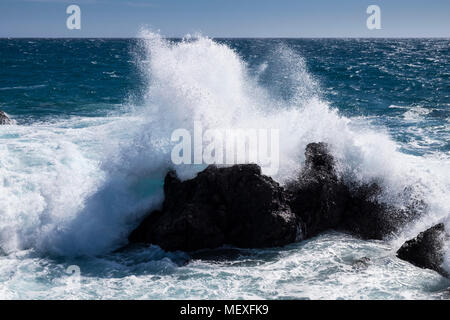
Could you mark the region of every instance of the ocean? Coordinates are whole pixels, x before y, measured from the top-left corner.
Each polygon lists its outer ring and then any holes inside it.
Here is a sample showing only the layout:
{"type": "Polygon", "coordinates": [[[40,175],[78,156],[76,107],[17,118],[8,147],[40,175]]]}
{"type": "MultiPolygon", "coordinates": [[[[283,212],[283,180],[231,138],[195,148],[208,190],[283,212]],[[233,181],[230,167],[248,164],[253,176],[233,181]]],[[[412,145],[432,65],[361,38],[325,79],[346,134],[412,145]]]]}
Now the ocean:
{"type": "MultiPolygon", "coordinates": [[[[212,39],[200,36],[171,40],[145,30],[135,39],[0,39],[0,108],[15,121],[14,125],[0,126],[0,299],[450,299],[450,281],[431,270],[420,269],[395,257],[396,250],[408,239],[441,221],[450,229],[450,39],[212,39]],[[283,184],[301,170],[307,143],[323,141],[330,145],[341,177],[365,182],[376,181],[383,187],[382,201],[402,208],[410,199],[423,200],[427,205],[427,214],[406,227],[401,233],[381,241],[365,241],[337,232],[329,232],[314,238],[280,248],[258,249],[222,248],[201,253],[166,252],[155,246],[127,247],[127,237],[148,211],[161,205],[164,176],[170,167],[171,133],[178,128],[192,128],[194,121],[200,121],[205,128],[276,128],[280,130],[280,168],[272,177],[283,184]]],[[[205,165],[174,167],[181,178],[192,178],[205,165]]],[[[445,255],[445,267],[450,271],[450,248],[445,255]]]]}

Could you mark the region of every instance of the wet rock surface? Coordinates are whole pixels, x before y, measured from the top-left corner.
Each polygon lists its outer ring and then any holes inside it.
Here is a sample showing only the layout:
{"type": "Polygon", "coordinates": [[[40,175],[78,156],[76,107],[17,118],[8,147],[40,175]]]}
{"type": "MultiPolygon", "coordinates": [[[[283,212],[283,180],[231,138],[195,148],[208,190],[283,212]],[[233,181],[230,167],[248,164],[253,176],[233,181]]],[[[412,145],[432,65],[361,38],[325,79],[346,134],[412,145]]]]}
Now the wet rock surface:
{"type": "Polygon", "coordinates": [[[259,166],[250,164],[221,168],[210,166],[200,173],[193,179],[181,182],[173,171],[169,172],[165,178],[164,189],[165,198],[162,210],[151,213],[144,221],[130,236],[130,242],[143,242],[156,244],[167,250],[176,250],[191,251],[206,248],[215,248],[227,244],[239,247],[251,248],[281,246],[299,240],[300,222],[296,215],[290,210],[286,199],[287,195],[281,186],[269,177],[262,175],[259,166]]]}
{"type": "Polygon", "coordinates": [[[303,239],[312,237],[331,229],[347,232],[365,239],[381,239],[393,233],[412,220],[415,214],[405,210],[399,210],[377,201],[382,188],[376,183],[354,186],[345,184],[338,176],[334,159],[325,143],[311,143],[305,149],[305,166],[300,174],[283,188],[271,178],[261,174],[260,166],[254,164],[236,165],[225,168],[210,166],[190,180],[181,181],[172,170],[165,176],[164,189],[165,199],[161,210],[150,213],[139,226],[129,237],[130,242],[139,242],[155,244],[166,250],[192,251],[229,245],[245,248],[255,248],[281,246],[303,239]]]}
{"type": "Polygon", "coordinates": [[[400,210],[378,201],[378,197],[381,193],[381,187],[375,183],[359,185],[348,185],[337,176],[334,160],[325,143],[312,143],[307,145],[305,153],[306,159],[304,168],[296,180],[288,184],[287,189],[291,195],[290,207],[301,219],[304,223],[305,230],[303,230],[305,237],[311,237],[330,229],[334,229],[344,231],[365,239],[381,239],[396,232],[403,226],[412,220],[418,214],[412,210],[400,210]]]}
{"type": "Polygon", "coordinates": [[[409,262],[418,267],[434,270],[444,276],[449,277],[448,272],[442,268],[444,257],[444,251],[445,239],[449,237],[446,233],[444,224],[440,223],[432,227],[421,233],[415,238],[405,242],[397,252],[397,256],[401,259],[409,262]]]}
{"type": "Polygon", "coordinates": [[[0,125],[8,125],[13,124],[13,122],[8,116],[6,113],[0,110],[0,125]]]}

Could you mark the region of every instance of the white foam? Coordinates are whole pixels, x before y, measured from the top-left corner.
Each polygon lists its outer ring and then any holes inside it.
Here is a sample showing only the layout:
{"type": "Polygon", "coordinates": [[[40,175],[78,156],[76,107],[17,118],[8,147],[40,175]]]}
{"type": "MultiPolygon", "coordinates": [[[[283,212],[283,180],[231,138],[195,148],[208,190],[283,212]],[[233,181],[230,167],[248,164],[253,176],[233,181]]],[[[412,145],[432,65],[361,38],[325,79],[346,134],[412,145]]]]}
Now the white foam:
{"type": "Polygon", "coordinates": [[[415,121],[422,120],[424,116],[432,112],[433,111],[432,109],[428,109],[420,106],[416,106],[409,108],[403,115],[404,119],[406,120],[415,121]]]}
{"type": "MultiPolygon", "coordinates": [[[[1,248],[6,252],[27,248],[63,255],[98,254],[110,251],[126,243],[127,235],[147,210],[158,207],[162,200],[162,179],[170,167],[171,133],[178,128],[192,129],[194,121],[201,121],[203,128],[267,128],[280,130],[280,169],[274,178],[282,182],[293,176],[300,168],[305,147],[310,142],[324,141],[329,143],[338,161],[340,171],[345,177],[365,181],[380,179],[386,189],[385,200],[402,205],[406,200],[401,197],[406,186],[414,186],[414,196],[424,198],[430,205],[430,218],[416,227],[420,229],[447,216],[449,207],[447,194],[450,177],[442,172],[448,171],[448,159],[422,158],[405,155],[397,151],[398,145],[382,130],[354,124],[352,119],[342,117],[317,95],[319,88],[308,72],[302,58],[288,48],[282,47],[277,49],[278,64],[291,66],[276,76],[288,78],[294,96],[287,100],[278,98],[265,88],[251,75],[244,61],[230,48],[205,37],[190,38],[179,42],[171,42],[154,33],[144,30],[141,34],[141,44],[145,52],[140,62],[142,72],[147,76],[147,104],[142,107],[136,107],[132,113],[119,117],[88,119],[73,118],[65,122],[18,127],[0,128],[0,204],[0,234],[1,248]]],[[[175,168],[183,179],[191,177],[203,167],[196,166],[175,168]]],[[[258,77],[271,70],[269,61],[259,70],[258,77]]]]}

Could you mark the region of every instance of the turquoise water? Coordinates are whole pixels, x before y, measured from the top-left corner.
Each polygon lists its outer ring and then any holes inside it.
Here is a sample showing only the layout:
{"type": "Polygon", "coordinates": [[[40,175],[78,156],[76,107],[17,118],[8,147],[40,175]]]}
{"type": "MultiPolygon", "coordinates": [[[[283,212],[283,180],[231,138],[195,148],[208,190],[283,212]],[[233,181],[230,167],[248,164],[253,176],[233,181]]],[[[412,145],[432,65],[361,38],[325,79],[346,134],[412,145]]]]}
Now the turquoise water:
{"type": "MultiPolygon", "coordinates": [[[[395,257],[395,251],[404,241],[438,221],[447,222],[450,209],[448,193],[450,185],[450,84],[449,39],[220,39],[196,38],[167,40],[150,32],[143,32],[138,39],[0,39],[0,107],[16,121],[16,125],[0,126],[0,298],[135,298],[139,299],[180,298],[314,298],[375,299],[448,298],[449,281],[431,271],[419,269],[395,257]],[[210,128],[276,128],[280,130],[280,171],[273,177],[282,183],[300,169],[306,143],[325,140],[331,144],[342,176],[363,181],[378,180],[385,189],[382,200],[400,206],[413,198],[425,199],[429,208],[426,217],[410,225],[400,234],[384,241],[362,241],[336,232],[282,248],[259,250],[225,249],[202,254],[166,253],[156,247],[120,249],[127,244],[127,236],[149,209],[158,207],[162,200],[162,179],[170,167],[171,133],[178,128],[191,128],[195,120],[210,128]],[[68,274],[71,265],[79,267],[80,276],[68,274]],[[357,262],[364,257],[371,258],[367,263],[357,262]],[[409,189],[408,199],[403,198],[405,189],[409,189]]],[[[182,178],[192,177],[200,167],[175,167],[182,178]]]]}

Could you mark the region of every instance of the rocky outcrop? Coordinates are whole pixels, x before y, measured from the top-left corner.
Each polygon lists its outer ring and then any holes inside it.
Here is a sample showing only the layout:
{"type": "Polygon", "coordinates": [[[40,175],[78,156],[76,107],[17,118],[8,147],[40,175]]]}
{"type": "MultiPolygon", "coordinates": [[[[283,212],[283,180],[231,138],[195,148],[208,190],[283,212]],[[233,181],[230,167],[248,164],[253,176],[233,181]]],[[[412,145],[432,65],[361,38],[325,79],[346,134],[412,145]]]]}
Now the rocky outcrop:
{"type": "Polygon", "coordinates": [[[381,240],[394,235],[399,232],[402,228],[422,214],[421,207],[417,207],[412,204],[405,209],[400,209],[382,202],[379,200],[382,190],[380,186],[376,183],[358,185],[357,187],[350,187],[344,213],[343,218],[337,229],[342,230],[357,236],[363,239],[372,239],[381,240]]]}
{"type": "Polygon", "coordinates": [[[194,178],[183,182],[179,180],[174,172],[169,172],[165,178],[164,187],[165,200],[161,211],[156,211],[150,214],[144,221],[129,237],[130,242],[143,242],[156,244],[166,250],[177,250],[190,251],[206,248],[215,248],[226,244],[241,247],[263,247],[282,246],[300,239],[301,222],[291,210],[287,204],[287,195],[281,186],[269,177],[262,175],[259,165],[247,164],[249,165],[236,165],[228,168],[208,167],[194,178]]]}
{"type": "Polygon", "coordinates": [[[409,211],[396,209],[377,201],[382,189],[375,183],[364,185],[347,185],[338,177],[335,160],[324,143],[311,143],[306,147],[304,168],[298,177],[284,188],[269,177],[262,175],[259,166],[252,164],[220,168],[211,165],[192,179],[181,182],[173,171],[167,174],[164,184],[165,199],[161,210],[152,212],[130,236],[129,241],[156,244],[167,250],[179,250],[190,251],[206,248],[215,248],[225,244],[247,248],[281,246],[305,238],[309,238],[327,230],[334,229],[348,232],[365,239],[380,239],[395,232],[416,216],[409,211]]]}
{"type": "Polygon", "coordinates": [[[335,164],[326,144],[322,143],[312,143],[307,145],[305,153],[305,166],[298,178],[287,185],[287,189],[291,196],[289,204],[292,209],[300,218],[304,223],[304,227],[303,234],[308,238],[316,235],[323,231],[335,228],[341,223],[344,213],[349,194],[347,188],[338,178],[335,171],[335,164]]]}
{"type": "Polygon", "coordinates": [[[405,242],[397,252],[397,257],[421,268],[432,269],[444,276],[449,277],[448,272],[442,268],[444,257],[444,251],[445,239],[449,237],[446,233],[444,224],[440,223],[419,234],[416,238],[405,242]]]}
{"type": "Polygon", "coordinates": [[[416,217],[418,213],[411,208],[407,210],[401,210],[383,203],[378,200],[382,188],[377,183],[353,185],[349,185],[337,176],[334,159],[325,143],[312,143],[307,145],[305,153],[306,160],[304,168],[297,179],[287,185],[287,189],[291,195],[290,205],[293,212],[297,214],[304,223],[305,230],[303,230],[305,237],[312,237],[326,230],[333,229],[344,231],[365,239],[381,239],[393,233],[416,217]]]}
{"type": "Polygon", "coordinates": [[[0,125],[8,125],[13,124],[13,122],[8,116],[6,113],[0,110],[0,125]]]}

